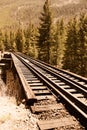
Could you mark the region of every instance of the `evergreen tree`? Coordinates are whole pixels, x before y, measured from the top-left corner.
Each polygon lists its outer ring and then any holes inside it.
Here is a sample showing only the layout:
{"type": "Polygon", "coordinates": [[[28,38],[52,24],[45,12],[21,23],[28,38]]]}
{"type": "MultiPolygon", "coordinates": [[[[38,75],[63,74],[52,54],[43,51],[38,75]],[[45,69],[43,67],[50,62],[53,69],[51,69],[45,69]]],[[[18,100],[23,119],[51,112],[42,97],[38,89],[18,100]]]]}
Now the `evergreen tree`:
{"type": "Polygon", "coordinates": [[[51,43],[50,38],[50,34],[52,22],[51,14],[49,6],[49,4],[48,0],[46,0],[46,1],[43,7],[43,13],[42,11],[40,19],[41,21],[39,29],[38,46],[39,44],[39,53],[38,57],[39,59],[47,62],[48,64],[50,60],[50,45],[51,43]]]}
{"type": "Polygon", "coordinates": [[[4,49],[3,36],[3,34],[1,30],[0,31],[0,51],[3,51],[4,49]]]}
{"type": "Polygon", "coordinates": [[[56,56],[57,58],[56,51],[56,47],[57,49],[55,37],[56,26],[54,25],[53,24],[51,30],[50,34],[51,38],[50,36],[50,56],[49,63],[53,65],[56,65],[56,56]]]}
{"type": "Polygon", "coordinates": [[[8,34],[6,30],[4,36],[4,38],[3,43],[4,41],[5,51],[9,51],[11,49],[11,45],[9,39],[9,32],[8,34]]]}
{"type": "Polygon", "coordinates": [[[30,23],[28,27],[26,31],[25,29],[25,53],[29,55],[29,56],[33,56],[35,59],[37,56],[37,47],[36,43],[37,45],[36,37],[37,31],[33,25],[31,24],[30,23]]]}
{"type": "Polygon", "coordinates": [[[81,14],[79,24],[79,42],[78,55],[79,67],[78,65],[79,73],[80,74],[83,76],[87,76],[87,16],[83,14],[81,14]]]}
{"type": "Polygon", "coordinates": [[[25,42],[25,48],[24,46],[25,50],[25,54],[27,54],[28,56],[30,49],[30,39],[32,31],[31,30],[31,24],[26,28],[28,29],[24,30],[25,42]]]}
{"type": "MultiPolygon", "coordinates": [[[[12,31],[10,31],[10,39],[9,41],[11,45],[11,50],[13,50],[13,51],[16,50],[16,48],[14,48],[14,43],[15,43],[15,36],[14,36],[14,33],[12,31]]],[[[15,47],[16,47],[16,46],[15,47]]]]}
{"type": "Polygon", "coordinates": [[[22,52],[24,51],[24,37],[23,30],[19,28],[17,31],[15,40],[17,48],[17,51],[22,52]]]}
{"type": "Polygon", "coordinates": [[[76,73],[76,72],[78,65],[78,60],[77,62],[78,56],[78,52],[77,54],[78,50],[78,23],[76,18],[74,18],[72,22],[71,20],[68,24],[67,33],[67,37],[65,47],[65,52],[63,64],[63,68],[65,69],[69,69],[71,71],[76,73]]]}
{"type": "Polygon", "coordinates": [[[64,45],[65,45],[66,36],[64,24],[63,19],[60,21],[58,19],[57,23],[57,27],[55,35],[55,40],[56,44],[55,42],[56,46],[56,65],[61,68],[62,66],[62,62],[64,54],[64,49],[65,49],[64,45]]]}

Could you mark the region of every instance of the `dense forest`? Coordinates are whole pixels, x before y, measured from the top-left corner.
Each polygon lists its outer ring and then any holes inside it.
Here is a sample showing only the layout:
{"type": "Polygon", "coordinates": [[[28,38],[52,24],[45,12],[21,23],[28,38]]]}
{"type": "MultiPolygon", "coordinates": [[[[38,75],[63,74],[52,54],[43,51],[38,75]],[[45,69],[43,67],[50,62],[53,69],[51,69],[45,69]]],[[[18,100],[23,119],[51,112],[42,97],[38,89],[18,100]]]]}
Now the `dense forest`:
{"type": "Polygon", "coordinates": [[[37,27],[30,22],[26,28],[22,28],[21,24],[19,22],[19,27],[15,30],[11,28],[6,30],[1,29],[0,32],[0,50],[3,51],[18,51],[28,55],[36,59],[38,59],[48,63],[56,66],[60,68],[63,68],[72,72],[74,72],[83,76],[87,77],[87,16],[85,13],[81,13],[78,18],[78,16],[76,16],[72,18],[67,22],[66,23],[62,17],[62,19],[58,19],[56,23],[54,24],[53,18],[52,16],[52,12],[49,5],[49,1],[47,0],[46,1],[43,6],[43,9],[41,13],[39,18],[40,22],[39,27],[37,27]]]}

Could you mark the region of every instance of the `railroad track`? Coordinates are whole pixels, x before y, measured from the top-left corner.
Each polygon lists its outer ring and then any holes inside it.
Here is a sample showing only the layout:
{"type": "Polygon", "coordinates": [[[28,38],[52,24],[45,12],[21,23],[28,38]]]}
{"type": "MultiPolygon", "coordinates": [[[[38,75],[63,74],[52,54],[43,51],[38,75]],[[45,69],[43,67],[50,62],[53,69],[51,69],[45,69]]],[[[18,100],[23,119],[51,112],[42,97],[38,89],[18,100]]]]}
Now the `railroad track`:
{"type": "MultiPolygon", "coordinates": [[[[31,108],[33,112],[37,112],[38,113],[39,111],[43,111],[44,108],[46,112],[47,108],[52,109],[52,108],[57,110],[61,109],[61,105],[58,106],[57,101],[54,100],[54,98],[55,96],[57,100],[60,100],[60,96],[66,101],[71,108],[75,108],[72,110],[75,110],[78,114],[81,119],[84,120],[84,124],[86,125],[87,121],[87,86],[86,82],[87,82],[85,78],[82,78],[76,75],[74,75],[65,71],[60,70],[56,69],[49,65],[45,64],[41,63],[43,62],[36,61],[30,58],[28,58],[23,55],[23,56],[16,54],[17,58],[20,59],[20,60],[18,64],[19,64],[24,76],[26,79],[29,85],[33,91],[36,98],[39,102],[40,103],[34,103],[35,106],[32,106],[31,108]],[[46,100],[45,103],[42,103],[41,99],[42,100],[46,100]],[[47,107],[46,108],[47,103],[49,103],[51,104],[47,107]],[[46,104],[43,106],[41,104],[46,104]],[[38,106],[37,104],[40,104],[40,105],[38,106]],[[49,100],[52,99],[51,101],[49,100]],[[81,78],[81,82],[80,80],[81,78]]],[[[42,123],[42,125],[40,121],[39,126],[41,126],[43,129],[43,124],[47,123],[46,122],[42,123]]],[[[69,118],[66,118],[62,121],[64,122],[69,118]]],[[[48,121],[49,125],[50,124],[53,123],[48,121]]],[[[46,127],[49,126],[48,124],[46,127]]],[[[67,113],[66,111],[65,113],[67,113]]]]}
{"type": "Polygon", "coordinates": [[[38,65],[38,66],[42,65],[43,67],[44,69],[44,67],[48,70],[52,70],[50,71],[55,72],[60,76],[62,76],[70,81],[71,81],[76,84],[80,86],[81,87],[83,87],[81,88],[86,90],[86,94],[87,92],[87,78],[85,78],[76,74],[70,72],[65,70],[54,67],[49,64],[46,63],[38,60],[33,60],[35,59],[30,58],[27,56],[22,54],[23,57],[27,59],[33,63],[38,65]]]}

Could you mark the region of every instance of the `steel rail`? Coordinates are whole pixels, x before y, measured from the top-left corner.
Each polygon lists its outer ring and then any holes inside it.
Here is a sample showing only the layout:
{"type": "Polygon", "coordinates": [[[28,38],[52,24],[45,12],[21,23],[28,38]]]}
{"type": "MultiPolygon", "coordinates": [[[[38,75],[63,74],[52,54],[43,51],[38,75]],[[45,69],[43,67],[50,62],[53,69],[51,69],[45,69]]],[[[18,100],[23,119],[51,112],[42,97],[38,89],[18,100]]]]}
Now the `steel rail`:
{"type": "Polygon", "coordinates": [[[81,87],[83,88],[81,89],[85,89],[82,91],[86,90],[87,93],[87,78],[85,78],[83,77],[68,71],[54,67],[51,65],[39,60],[36,60],[22,54],[24,58],[27,57],[25,58],[34,63],[38,63],[38,65],[42,65],[46,68],[57,73],[59,75],[63,77],[76,84],[81,87]]]}
{"type": "MultiPolygon", "coordinates": [[[[78,83],[78,86],[77,83],[72,80],[69,79],[71,78],[66,78],[65,76],[61,75],[57,72],[55,72],[57,71],[52,69],[47,66],[43,65],[44,64],[35,63],[35,61],[33,61],[29,60],[33,63],[36,64],[43,69],[47,71],[51,71],[50,72],[55,74],[57,76],[63,79],[63,81],[64,79],[66,83],[67,82],[75,86],[75,89],[77,86],[77,90],[78,89],[85,94],[86,97],[87,95],[87,90],[85,90],[85,89],[80,87],[78,83]]],[[[83,88],[83,85],[82,86],[83,88]]]]}
{"type": "MultiPolygon", "coordinates": [[[[34,64],[35,64],[39,67],[47,71],[48,72],[49,72],[55,75],[59,78],[66,82],[66,83],[71,84],[72,84],[75,89],[77,88],[79,90],[84,94],[85,94],[85,97],[87,97],[87,90],[86,90],[82,87],[78,85],[80,84],[76,85],[78,84],[72,80],[69,80],[71,79],[64,77],[66,76],[61,75],[54,69],[48,67],[48,66],[38,62],[37,61],[30,58],[27,58],[27,60],[28,60],[34,64]]],[[[24,56],[24,58],[25,58],[25,57],[24,56]]],[[[82,84],[82,86],[83,86],[83,85],[82,84]]]]}
{"type": "Polygon", "coordinates": [[[39,77],[44,79],[44,82],[48,83],[51,90],[52,91],[56,93],[57,96],[58,94],[72,106],[76,109],[79,113],[80,114],[87,120],[87,105],[86,105],[75,97],[70,93],[61,87],[52,80],[43,74],[43,72],[42,72],[34,65],[32,64],[34,63],[30,63],[30,62],[26,60],[22,57],[18,55],[16,55],[28,68],[29,66],[29,70],[30,68],[35,74],[37,72],[38,75],[39,73],[39,77]]]}

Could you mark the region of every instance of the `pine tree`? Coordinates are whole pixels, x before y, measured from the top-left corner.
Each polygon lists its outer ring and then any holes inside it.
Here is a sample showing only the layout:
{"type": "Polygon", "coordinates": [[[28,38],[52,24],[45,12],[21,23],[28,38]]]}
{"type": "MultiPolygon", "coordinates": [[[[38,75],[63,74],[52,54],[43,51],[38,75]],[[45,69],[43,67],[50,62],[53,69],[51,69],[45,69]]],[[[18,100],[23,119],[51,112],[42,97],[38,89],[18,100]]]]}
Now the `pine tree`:
{"type": "Polygon", "coordinates": [[[10,40],[9,41],[11,45],[11,50],[13,50],[13,51],[17,49],[15,48],[14,47],[15,37],[13,32],[11,30],[10,33],[10,40]]]}
{"type": "Polygon", "coordinates": [[[78,50],[78,23],[76,18],[73,19],[73,20],[68,23],[67,36],[65,47],[66,48],[63,62],[63,68],[65,69],[69,69],[71,71],[76,73],[76,72],[78,65],[78,60],[77,62],[78,56],[78,52],[77,54],[78,50]]]}
{"type": "Polygon", "coordinates": [[[4,49],[3,36],[2,30],[0,30],[0,51],[3,51],[4,49]]]}
{"type": "Polygon", "coordinates": [[[32,28],[31,30],[32,26],[30,23],[26,30],[24,30],[25,40],[25,52],[28,56],[29,54],[30,48],[30,44],[31,40],[30,40],[32,33],[31,35],[32,31],[32,28]]]}
{"type": "Polygon", "coordinates": [[[87,76],[87,16],[85,14],[81,14],[79,24],[79,47],[78,52],[79,60],[78,58],[79,64],[79,68],[78,66],[79,70],[79,74],[81,74],[83,76],[87,76]]]}
{"type": "Polygon", "coordinates": [[[64,49],[65,49],[64,45],[65,45],[66,36],[64,24],[63,19],[60,21],[58,19],[57,23],[56,27],[57,25],[57,27],[55,35],[55,39],[56,43],[55,42],[56,46],[56,65],[61,68],[62,66],[62,62],[64,54],[64,49]]]}
{"type": "Polygon", "coordinates": [[[28,27],[26,31],[25,29],[25,53],[29,55],[29,56],[33,56],[35,59],[37,56],[37,43],[36,39],[37,31],[33,25],[31,24],[30,23],[28,27]]]}
{"type": "Polygon", "coordinates": [[[24,37],[23,30],[19,28],[17,31],[15,39],[16,44],[17,48],[17,51],[22,52],[24,51],[24,37]]]}
{"type": "Polygon", "coordinates": [[[56,47],[57,49],[55,37],[56,26],[54,25],[53,24],[51,30],[50,34],[51,38],[50,36],[50,56],[49,63],[53,65],[56,65],[56,56],[57,58],[56,51],[56,47]]]}
{"type": "Polygon", "coordinates": [[[48,64],[50,60],[50,42],[51,44],[50,38],[50,34],[52,22],[51,12],[49,7],[49,3],[48,0],[46,0],[46,1],[43,7],[43,12],[41,14],[40,21],[41,21],[39,29],[38,46],[39,44],[39,56],[38,54],[39,59],[47,62],[48,64]]]}
{"type": "Polygon", "coordinates": [[[11,45],[9,39],[9,34],[6,30],[4,36],[4,38],[3,43],[4,41],[5,51],[9,51],[11,49],[11,45]]]}

